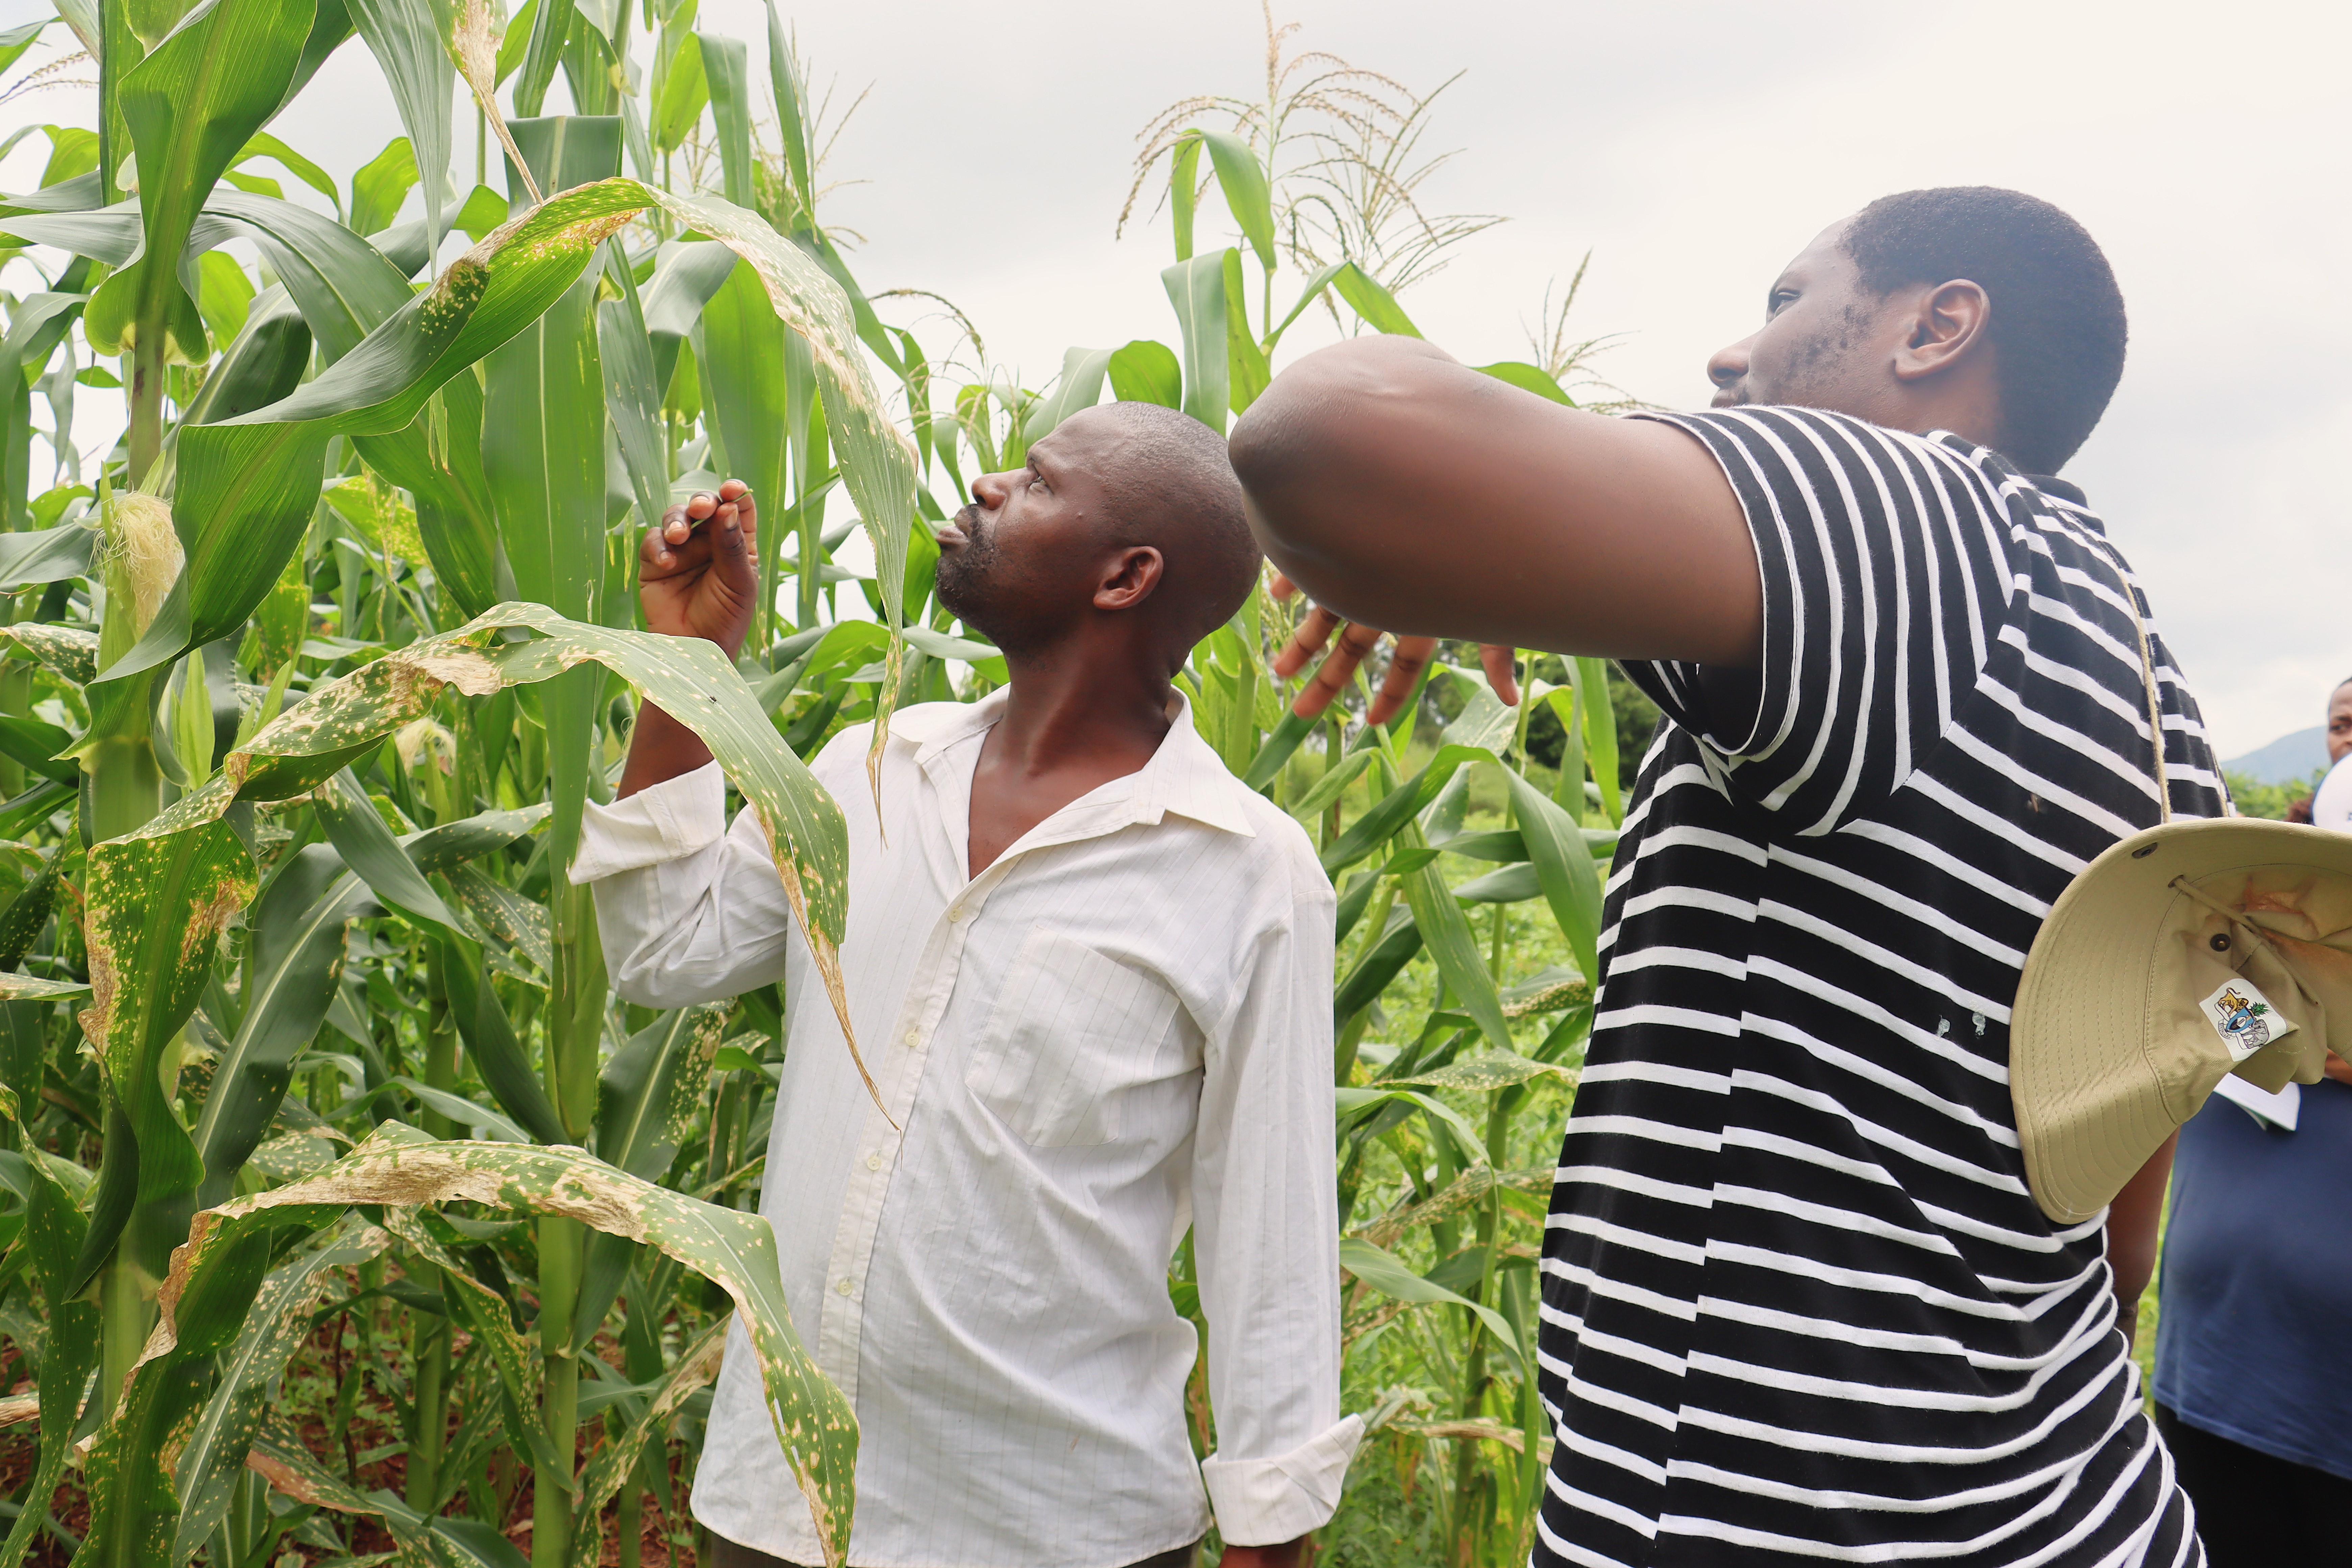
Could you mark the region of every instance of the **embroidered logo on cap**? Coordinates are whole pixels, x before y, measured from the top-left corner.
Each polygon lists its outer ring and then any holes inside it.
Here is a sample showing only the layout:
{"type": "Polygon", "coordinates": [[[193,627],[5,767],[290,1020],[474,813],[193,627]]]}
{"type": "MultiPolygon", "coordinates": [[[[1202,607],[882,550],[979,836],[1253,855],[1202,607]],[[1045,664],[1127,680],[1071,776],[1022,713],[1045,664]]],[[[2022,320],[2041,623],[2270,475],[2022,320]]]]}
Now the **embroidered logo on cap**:
{"type": "Polygon", "coordinates": [[[2235,1062],[2242,1062],[2262,1048],[2295,1029],[2297,1026],[2275,1011],[2254,985],[2241,976],[2222,984],[2202,1002],[2203,1010],[2235,1062]]]}

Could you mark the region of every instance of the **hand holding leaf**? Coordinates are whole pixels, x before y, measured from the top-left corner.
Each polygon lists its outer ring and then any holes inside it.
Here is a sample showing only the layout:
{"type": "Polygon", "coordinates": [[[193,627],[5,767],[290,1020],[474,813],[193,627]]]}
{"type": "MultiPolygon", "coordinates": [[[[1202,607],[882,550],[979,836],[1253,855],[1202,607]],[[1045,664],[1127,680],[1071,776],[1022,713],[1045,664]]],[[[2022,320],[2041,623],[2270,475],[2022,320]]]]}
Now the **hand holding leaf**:
{"type": "Polygon", "coordinates": [[[702,638],[717,644],[732,660],[740,652],[757,607],[759,586],[756,548],[756,507],[749,486],[730,479],[716,494],[699,491],[682,505],[667,509],[658,527],[647,531],[640,548],[640,599],[647,629],[665,635],[702,638]]]}

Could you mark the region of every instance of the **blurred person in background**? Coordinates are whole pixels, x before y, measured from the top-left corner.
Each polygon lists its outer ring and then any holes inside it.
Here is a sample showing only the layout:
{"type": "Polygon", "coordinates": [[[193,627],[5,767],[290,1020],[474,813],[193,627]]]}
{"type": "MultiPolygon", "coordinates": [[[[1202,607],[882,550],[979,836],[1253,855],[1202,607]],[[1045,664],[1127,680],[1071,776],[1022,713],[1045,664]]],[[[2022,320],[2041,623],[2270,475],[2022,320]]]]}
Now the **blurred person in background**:
{"type": "MultiPolygon", "coordinates": [[[[2352,1224],[2342,1197],[2352,1191],[2352,1067],[2331,1053],[2326,1081],[2268,1094],[2231,1075],[2179,1135],[2162,1258],[2154,1391],[2157,1416],[2193,1502],[2212,1568],[2352,1568],[2352,1224]]],[[[2345,831],[2352,821],[2352,679],[2330,694],[2326,735],[2331,769],[2316,795],[2295,803],[2289,818],[2345,831]]]]}
{"type": "Polygon", "coordinates": [[[2268,1096],[2232,1075],[2179,1134],[2161,1270],[2154,1389],[2157,1422],[2173,1454],[2213,1568],[2352,1568],[2352,1067],[2331,1054],[2324,1080],[2268,1096]]]}
{"type": "Polygon", "coordinates": [[[2314,795],[2290,807],[2288,820],[2306,822],[2337,831],[2352,831],[2352,769],[2344,760],[2352,754],[2352,678],[2339,684],[2331,694],[2326,718],[2326,737],[2330,770],[2314,795]]]}

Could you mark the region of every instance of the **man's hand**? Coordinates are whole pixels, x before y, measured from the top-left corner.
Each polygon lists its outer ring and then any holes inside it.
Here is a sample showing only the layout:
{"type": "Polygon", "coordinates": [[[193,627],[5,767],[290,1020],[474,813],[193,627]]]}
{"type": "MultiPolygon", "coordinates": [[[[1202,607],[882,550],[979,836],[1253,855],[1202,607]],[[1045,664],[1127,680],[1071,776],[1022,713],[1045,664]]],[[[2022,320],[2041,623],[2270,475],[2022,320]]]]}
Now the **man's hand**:
{"type": "Polygon", "coordinates": [[[740,653],[758,604],[760,586],[757,569],[755,503],[748,485],[730,479],[716,492],[697,492],[685,504],[669,508],[657,527],[648,530],[640,546],[640,602],[647,629],[665,635],[704,638],[718,645],[733,660],[740,653]]]}
{"type": "MultiPolygon", "coordinates": [[[[717,645],[731,663],[740,653],[757,608],[760,588],[757,568],[755,504],[748,486],[730,479],[716,493],[699,492],[666,512],[659,525],[646,532],[640,548],[640,601],[647,629],[668,636],[703,638],[717,645]]],[[[640,707],[617,795],[623,799],[653,785],[693,772],[711,763],[711,753],[696,734],[649,701],[640,707]]]]}
{"type": "Polygon", "coordinates": [[[1275,1545],[1247,1546],[1226,1545],[1223,1553],[1221,1568],[1297,1568],[1308,1561],[1307,1538],[1302,1537],[1291,1542],[1275,1545]]]}
{"type": "MultiPolygon", "coordinates": [[[[1303,719],[1318,716],[1344,690],[1359,667],[1385,633],[1345,620],[1320,605],[1311,605],[1291,639],[1276,658],[1274,672],[1286,679],[1295,674],[1326,646],[1335,629],[1339,633],[1337,645],[1294,702],[1293,712],[1303,719]]],[[[1412,697],[1422,672],[1433,655],[1437,639],[1430,637],[1398,637],[1386,674],[1367,716],[1368,723],[1384,723],[1412,697]]],[[[1517,706],[1518,696],[1512,647],[1485,644],[1480,657],[1491,685],[1506,705],[1517,706]]],[[[1287,600],[1297,591],[1289,579],[1277,571],[1269,589],[1277,600],[1287,600]]]]}

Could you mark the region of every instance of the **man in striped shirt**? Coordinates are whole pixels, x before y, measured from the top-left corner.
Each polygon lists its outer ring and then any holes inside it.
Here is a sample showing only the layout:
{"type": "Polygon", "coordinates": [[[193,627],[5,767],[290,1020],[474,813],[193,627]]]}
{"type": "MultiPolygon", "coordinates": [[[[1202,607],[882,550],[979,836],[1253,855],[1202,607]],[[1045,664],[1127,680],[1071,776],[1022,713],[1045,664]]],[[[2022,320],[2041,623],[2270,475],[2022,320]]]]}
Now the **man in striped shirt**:
{"type": "Polygon", "coordinates": [[[2192,1517],[2141,1405],[2127,1344],[2168,1150],[2100,1220],[2057,1227],[2028,1194],[2008,1089],[2008,1009],[2039,922],[2080,867],[2160,815],[2153,746],[2161,745],[2176,816],[2219,815],[2224,801],[2196,705],[2150,630],[2164,724],[2152,738],[2138,647],[2146,602],[2079,490],[2053,478],[2102,414],[2124,362],[2124,307],[2103,256],[2065,214],[2020,194],[1970,187],[1889,196],[1825,231],[1771,285],[1765,326],[1709,363],[1717,413],[1606,420],[1532,397],[1407,339],[1363,339],[1308,358],[1277,380],[1234,432],[1232,451],[1268,554],[1350,626],[1318,690],[1329,691],[1383,627],[1617,658],[1667,715],[1643,763],[1613,865],[1594,1037],[1562,1150],[1545,1253],[1540,1385],[1558,1435],[1534,1554],[1538,1563],[1700,1565],[1837,1562],[2099,1565],[2200,1563],[2192,1517]]]}

